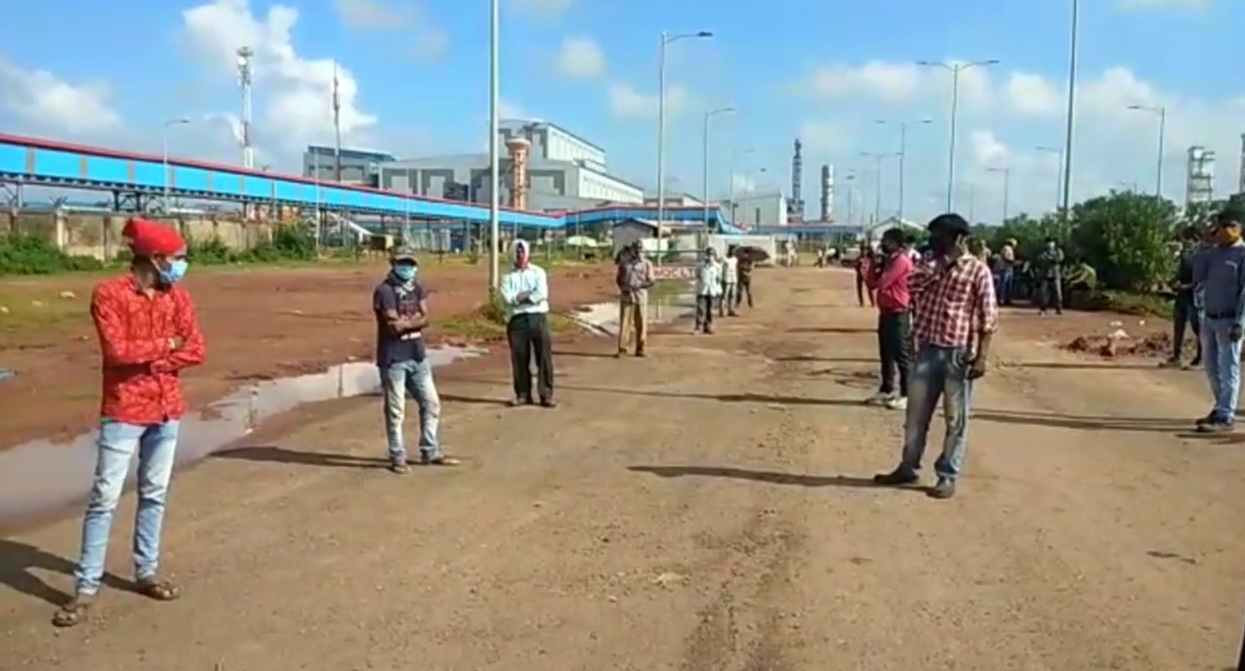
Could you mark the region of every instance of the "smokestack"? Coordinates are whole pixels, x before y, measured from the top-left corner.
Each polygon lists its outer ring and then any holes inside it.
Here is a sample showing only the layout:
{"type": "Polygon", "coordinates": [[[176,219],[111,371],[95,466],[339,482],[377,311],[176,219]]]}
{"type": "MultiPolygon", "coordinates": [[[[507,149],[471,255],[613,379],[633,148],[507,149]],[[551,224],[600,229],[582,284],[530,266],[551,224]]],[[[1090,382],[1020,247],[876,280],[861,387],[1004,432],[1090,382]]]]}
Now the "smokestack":
{"type": "Polygon", "coordinates": [[[821,168],[820,209],[819,221],[824,222],[831,221],[833,216],[834,190],[834,175],[833,166],[828,164],[823,164],[821,168]]]}
{"type": "Polygon", "coordinates": [[[789,220],[802,221],[804,213],[804,203],[802,199],[802,142],[797,138],[794,142],[794,150],[792,160],[791,183],[791,199],[788,205],[789,220]]]}
{"type": "Polygon", "coordinates": [[[513,137],[505,142],[511,159],[509,207],[520,210],[527,210],[528,181],[527,172],[528,158],[531,142],[523,137],[513,137]]]}
{"type": "Polygon", "coordinates": [[[1245,194],[1245,133],[1242,133],[1241,138],[1241,153],[1238,180],[1238,193],[1245,194]]]}

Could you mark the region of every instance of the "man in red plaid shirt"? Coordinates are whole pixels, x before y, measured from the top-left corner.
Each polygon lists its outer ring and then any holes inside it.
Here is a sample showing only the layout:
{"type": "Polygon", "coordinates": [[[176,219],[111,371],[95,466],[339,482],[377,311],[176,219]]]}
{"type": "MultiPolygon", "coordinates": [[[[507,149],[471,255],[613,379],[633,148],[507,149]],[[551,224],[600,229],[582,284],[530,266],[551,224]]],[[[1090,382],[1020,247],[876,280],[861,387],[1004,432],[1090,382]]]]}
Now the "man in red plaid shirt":
{"type": "Polygon", "coordinates": [[[932,498],[947,499],[954,495],[966,451],[967,422],[973,383],[984,375],[992,336],[997,327],[997,306],[992,273],[985,263],[967,251],[966,243],[971,231],[969,223],[958,214],[943,214],[928,224],[934,256],[931,262],[918,264],[910,280],[915,309],[914,326],[917,353],[910,383],[903,449],[899,466],[893,471],[875,476],[874,483],[887,486],[916,485],[932,418],[940,396],[943,402],[946,430],[942,453],[935,463],[938,484],[926,491],[932,498]]]}

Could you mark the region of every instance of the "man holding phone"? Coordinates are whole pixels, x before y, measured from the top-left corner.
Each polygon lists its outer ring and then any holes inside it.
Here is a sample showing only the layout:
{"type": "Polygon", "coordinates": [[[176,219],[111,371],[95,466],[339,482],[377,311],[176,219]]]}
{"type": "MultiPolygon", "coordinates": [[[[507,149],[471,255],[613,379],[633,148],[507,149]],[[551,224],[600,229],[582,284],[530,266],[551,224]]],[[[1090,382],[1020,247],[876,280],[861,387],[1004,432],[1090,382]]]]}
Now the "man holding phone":
{"type": "Polygon", "coordinates": [[[886,486],[903,486],[917,483],[932,418],[939,401],[943,401],[946,429],[942,453],[935,463],[937,484],[926,491],[931,498],[948,499],[954,495],[965,457],[969,409],[974,382],[985,374],[992,336],[997,327],[998,312],[992,273],[985,262],[968,252],[967,243],[972,228],[961,215],[949,213],[937,217],[928,224],[934,258],[914,269],[910,285],[915,308],[914,323],[916,355],[909,387],[909,395],[900,465],[895,470],[875,476],[874,483],[886,486]]]}

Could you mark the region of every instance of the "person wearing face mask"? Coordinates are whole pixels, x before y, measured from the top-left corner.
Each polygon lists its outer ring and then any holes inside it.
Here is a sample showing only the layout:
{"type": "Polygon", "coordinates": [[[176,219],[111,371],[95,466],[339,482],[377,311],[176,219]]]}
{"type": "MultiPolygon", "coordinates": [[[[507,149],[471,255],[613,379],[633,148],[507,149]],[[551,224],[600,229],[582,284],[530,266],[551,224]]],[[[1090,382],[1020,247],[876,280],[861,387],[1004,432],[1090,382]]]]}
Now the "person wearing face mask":
{"type": "Polygon", "coordinates": [[[417,279],[419,267],[414,250],[407,247],[397,247],[390,254],[390,271],[385,278],[373,291],[373,309],[377,324],[376,359],[380,374],[388,452],[389,470],[397,475],[410,472],[403,431],[408,393],[415,401],[419,410],[420,432],[420,464],[427,466],[455,466],[458,461],[443,454],[439,444],[439,421],[440,401],[422,332],[429,325],[427,292],[417,279]]]}
{"type": "Polygon", "coordinates": [[[721,277],[722,267],[717,258],[717,254],[715,248],[709,247],[704,250],[696,270],[696,282],[695,286],[696,296],[695,321],[693,333],[713,334],[714,308],[715,303],[722,294],[722,286],[721,277]]]}
{"type": "Polygon", "coordinates": [[[905,234],[901,228],[892,228],[883,233],[880,243],[881,252],[876,272],[872,272],[867,279],[869,290],[876,293],[876,302],[879,313],[877,329],[880,366],[880,390],[867,400],[866,404],[883,405],[892,410],[903,410],[907,408],[910,370],[910,339],[911,325],[909,280],[913,269],[913,261],[904,248],[905,234]]]}
{"type": "Polygon", "coordinates": [[[510,402],[511,407],[533,404],[531,364],[534,358],[538,372],[536,385],[541,407],[554,408],[554,371],[552,353],[552,338],[548,323],[549,301],[549,289],[547,275],[544,269],[530,262],[529,246],[525,240],[517,239],[513,244],[514,266],[502,279],[501,296],[510,312],[507,328],[507,336],[511,353],[512,373],[514,396],[510,402]]]}
{"type": "Polygon", "coordinates": [[[1214,245],[1196,256],[1193,278],[1194,285],[1201,287],[1203,316],[1201,335],[1204,360],[1213,400],[1213,407],[1209,414],[1196,421],[1198,432],[1215,433],[1233,431],[1236,414],[1241,376],[1242,331],[1245,320],[1245,244],[1241,240],[1241,227],[1245,217],[1245,201],[1228,203],[1216,216],[1214,231],[1214,245]]]}
{"type": "Polygon", "coordinates": [[[158,566],[161,532],[179,433],[179,419],[188,411],[179,380],[180,371],[204,363],[207,351],[189,292],[180,283],[187,271],[187,243],[173,228],[135,217],[122,230],[134,258],[127,273],[96,285],[90,308],[101,349],[102,393],[95,473],[83,523],[81,546],[75,576],[75,594],[52,618],[57,627],[75,626],[84,620],[101,585],[112,522],[134,455],[138,455],[137,484],[138,499],[133,544],[135,583],[138,593],[156,601],[170,601],[180,596],[178,586],[159,577],[158,566]]]}
{"type": "Polygon", "coordinates": [[[1181,368],[1185,365],[1183,361],[1184,337],[1187,329],[1191,328],[1195,343],[1195,356],[1188,366],[1193,368],[1200,367],[1202,359],[1202,348],[1200,334],[1200,319],[1198,318],[1194,295],[1196,289],[1193,279],[1193,271],[1195,260],[1201,251],[1201,232],[1195,227],[1189,227],[1182,232],[1180,249],[1176,271],[1172,284],[1175,294],[1173,317],[1173,348],[1171,356],[1159,365],[1166,368],[1181,368]]]}
{"type": "Polygon", "coordinates": [[[917,352],[911,376],[900,463],[894,470],[874,477],[876,485],[903,486],[917,484],[933,415],[941,398],[947,427],[942,452],[934,466],[938,481],[926,491],[931,498],[946,499],[954,496],[965,456],[969,409],[974,382],[984,376],[991,341],[997,326],[998,311],[992,273],[985,263],[968,252],[966,243],[971,232],[968,222],[958,214],[943,214],[929,222],[933,259],[914,268],[910,286],[916,308],[913,319],[917,352]]]}

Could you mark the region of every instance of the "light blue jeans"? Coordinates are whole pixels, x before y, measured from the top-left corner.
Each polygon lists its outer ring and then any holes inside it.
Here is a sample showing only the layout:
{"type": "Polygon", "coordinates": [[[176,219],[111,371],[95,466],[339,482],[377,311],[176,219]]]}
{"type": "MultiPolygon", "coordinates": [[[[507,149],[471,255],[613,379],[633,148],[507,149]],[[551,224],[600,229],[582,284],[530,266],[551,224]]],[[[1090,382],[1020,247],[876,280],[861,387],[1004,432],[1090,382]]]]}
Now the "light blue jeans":
{"type": "Polygon", "coordinates": [[[137,425],[106,421],[101,426],[97,444],[98,452],[94,480],[84,519],[79,562],[75,574],[77,594],[87,596],[97,593],[103,576],[113,516],[123,491],[133,457],[138,453],[138,500],[132,548],[136,580],[154,578],[157,574],[161,533],[168,489],[174,465],[179,428],[179,421],[170,421],[161,424],[137,425]]]}
{"type": "Polygon", "coordinates": [[[919,471],[927,443],[930,425],[938,403],[941,397],[945,417],[946,429],[942,452],[935,464],[935,471],[940,480],[956,481],[961,472],[966,450],[967,422],[973,384],[968,375],[971,362],[966,348],[947,348],[920,343],[910,379],[901,468],[915,472],[919,471]]]}
{"type": "Polygon", "coordinates": [[[393,364],[381,370],[381,377],[384,400],[384,415],[390,461],[403,464],[406,460],[406,452],[403,430],[406,411],[406,396],[408,392],[419,407],[421,459],[433,459],[441,456],[438,439],[440,401],[430,363],[426,360],[422,362],[408,361],[393,364]]]}
{"type": "Polygon", "coordinates": [[[1212,411],[1217,422],[1234,423],[1236,410],[1239,399],[1239,390],[1241,378],[1241,365],[1242,341],[1230,338],[1230,330],[1236,322],[1232,320],[1207,319],[1203,322],[1201,333],[1204,363],[1214,403],[1212,411]]]}

